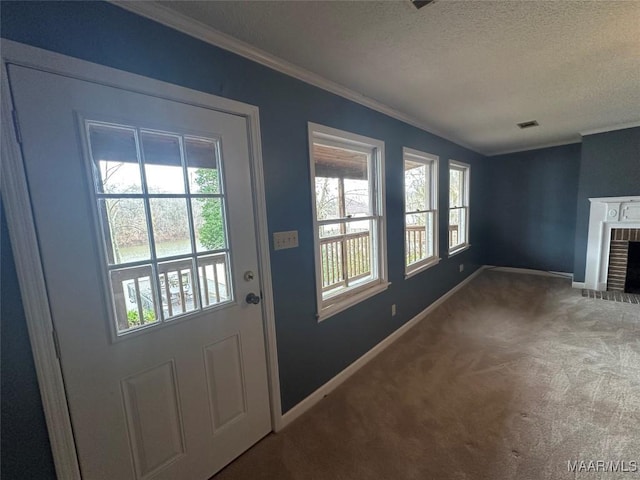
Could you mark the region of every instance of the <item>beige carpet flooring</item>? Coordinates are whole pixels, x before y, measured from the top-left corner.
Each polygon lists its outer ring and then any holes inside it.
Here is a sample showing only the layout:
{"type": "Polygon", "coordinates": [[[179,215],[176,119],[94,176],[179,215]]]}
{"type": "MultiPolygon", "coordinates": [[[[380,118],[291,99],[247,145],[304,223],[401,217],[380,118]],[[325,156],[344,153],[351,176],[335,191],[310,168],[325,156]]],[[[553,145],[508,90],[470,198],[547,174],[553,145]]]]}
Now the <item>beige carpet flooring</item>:
{"type": "Polygon", "coordinates": [[[320,479],[489,479],[585,479],[640,478],[640,470],[636,473],[569,472],[568,461],[623,461],[630,471],[635,460],[640,468],[640,308],[635,305],[585,298],[565,279],[485,271],[298,420],[278,434],[268,436],[217,475],[214,480],[251,479],[305,480],[320,479]]]}

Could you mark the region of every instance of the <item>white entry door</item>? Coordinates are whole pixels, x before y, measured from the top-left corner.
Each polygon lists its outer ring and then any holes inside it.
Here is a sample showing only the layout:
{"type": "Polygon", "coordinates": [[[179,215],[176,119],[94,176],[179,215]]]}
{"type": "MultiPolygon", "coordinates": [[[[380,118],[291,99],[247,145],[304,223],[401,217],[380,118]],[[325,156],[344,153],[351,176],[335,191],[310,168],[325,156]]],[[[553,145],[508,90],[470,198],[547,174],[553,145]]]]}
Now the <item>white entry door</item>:
{"type": "Polygon", "coordinates": [[[250,155],[245,117],[20,66],[9,65],[9,80],[21,131],[23,155],[67,395],[82,476],[87,479],[207,479],[271,430],[267,375],[251,185],[250,155]]]}

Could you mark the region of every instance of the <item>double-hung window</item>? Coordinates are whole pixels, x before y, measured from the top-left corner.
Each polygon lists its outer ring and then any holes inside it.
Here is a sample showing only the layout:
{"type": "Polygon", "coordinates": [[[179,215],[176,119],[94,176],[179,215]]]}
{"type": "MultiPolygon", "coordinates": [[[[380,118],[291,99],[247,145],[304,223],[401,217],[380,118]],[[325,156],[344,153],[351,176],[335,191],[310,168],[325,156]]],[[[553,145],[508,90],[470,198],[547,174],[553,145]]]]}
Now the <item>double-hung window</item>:
{"type": "Polygon", "coordinates": [[[438,181],[438,157],[433,155],[406,148],[403,150],[404,166],[405,220],[405,267],[406,275],[411,275],[438,263],[438,193],[437,189],[438,181]]]}
{"type": "Polygon", "coordinates": [[[384,195],[384,145],[381,141],[310,123],[309,128],[309,138],[313,200],[318,317],[321,320],[387,288],[385,238],[384,195]]]}
{"type": "Polygon", "coordinates": [[[469,203],[470,165],[452,160],[449,163],[449,254],[451,255],[459,252],[469,247],[469,203]]]}

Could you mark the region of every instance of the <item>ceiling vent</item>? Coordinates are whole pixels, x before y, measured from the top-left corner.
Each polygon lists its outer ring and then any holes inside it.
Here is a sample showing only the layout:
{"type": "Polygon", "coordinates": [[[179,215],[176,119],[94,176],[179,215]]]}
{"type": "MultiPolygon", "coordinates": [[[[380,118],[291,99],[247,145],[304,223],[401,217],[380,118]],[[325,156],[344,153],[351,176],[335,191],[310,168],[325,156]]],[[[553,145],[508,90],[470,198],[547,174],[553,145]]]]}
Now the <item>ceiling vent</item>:
{"type": "Polygon", "coordinates": [[[538,121],[534,120],[530,121],[528,121],[520,123],[517,123],[517,125],[520,129],[524,129],[534,127],[539,126],[539,125],[538,121]]]}
{"type": "Polygon", "coordinates": [[[436,0],[411,0],[411,3],[417,8],[415,9],[419,9],[429,4],[434,2],[436,0]]]}

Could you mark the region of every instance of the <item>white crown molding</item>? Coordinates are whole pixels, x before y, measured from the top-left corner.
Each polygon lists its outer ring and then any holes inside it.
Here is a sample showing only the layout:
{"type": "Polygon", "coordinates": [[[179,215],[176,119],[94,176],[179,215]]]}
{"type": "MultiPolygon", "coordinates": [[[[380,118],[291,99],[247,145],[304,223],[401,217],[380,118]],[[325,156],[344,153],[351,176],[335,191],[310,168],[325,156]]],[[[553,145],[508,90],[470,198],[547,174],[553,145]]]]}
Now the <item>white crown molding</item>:
{"type": "Polygon", "coordinates": [[[595,134],[603,133],[631,128],[640,127],[640,119],[639,121],[631,122],[610,126],[587,130],[579,132],[582,137],[595,134]]]}
{"type": "Polygon", "coordinates": [[[441,137],[474,152],[483,154],[479,150],[470,146],[461,140],[437,130],[408,115],[371,98],[264,51],[231,36],[223,33],[203,23],[179,13],[153,1],[109,0],[113,4],[210,44],[228,51],[319,88],[342,97],[437,136],[441,137]]]}
{"type": "Polygon", "coordinates": [[[525,152],[529,152],[541,149],[556,147],[581,143],[581,138],[578,133],[574,138],[565,140],[546,143],[538,145],[532,145],[528,147],[514,149],[500,150],[493,152],[491,152],[484,154],[488,157],[492,157],[509,154],[516,153],[525,152]]]}

